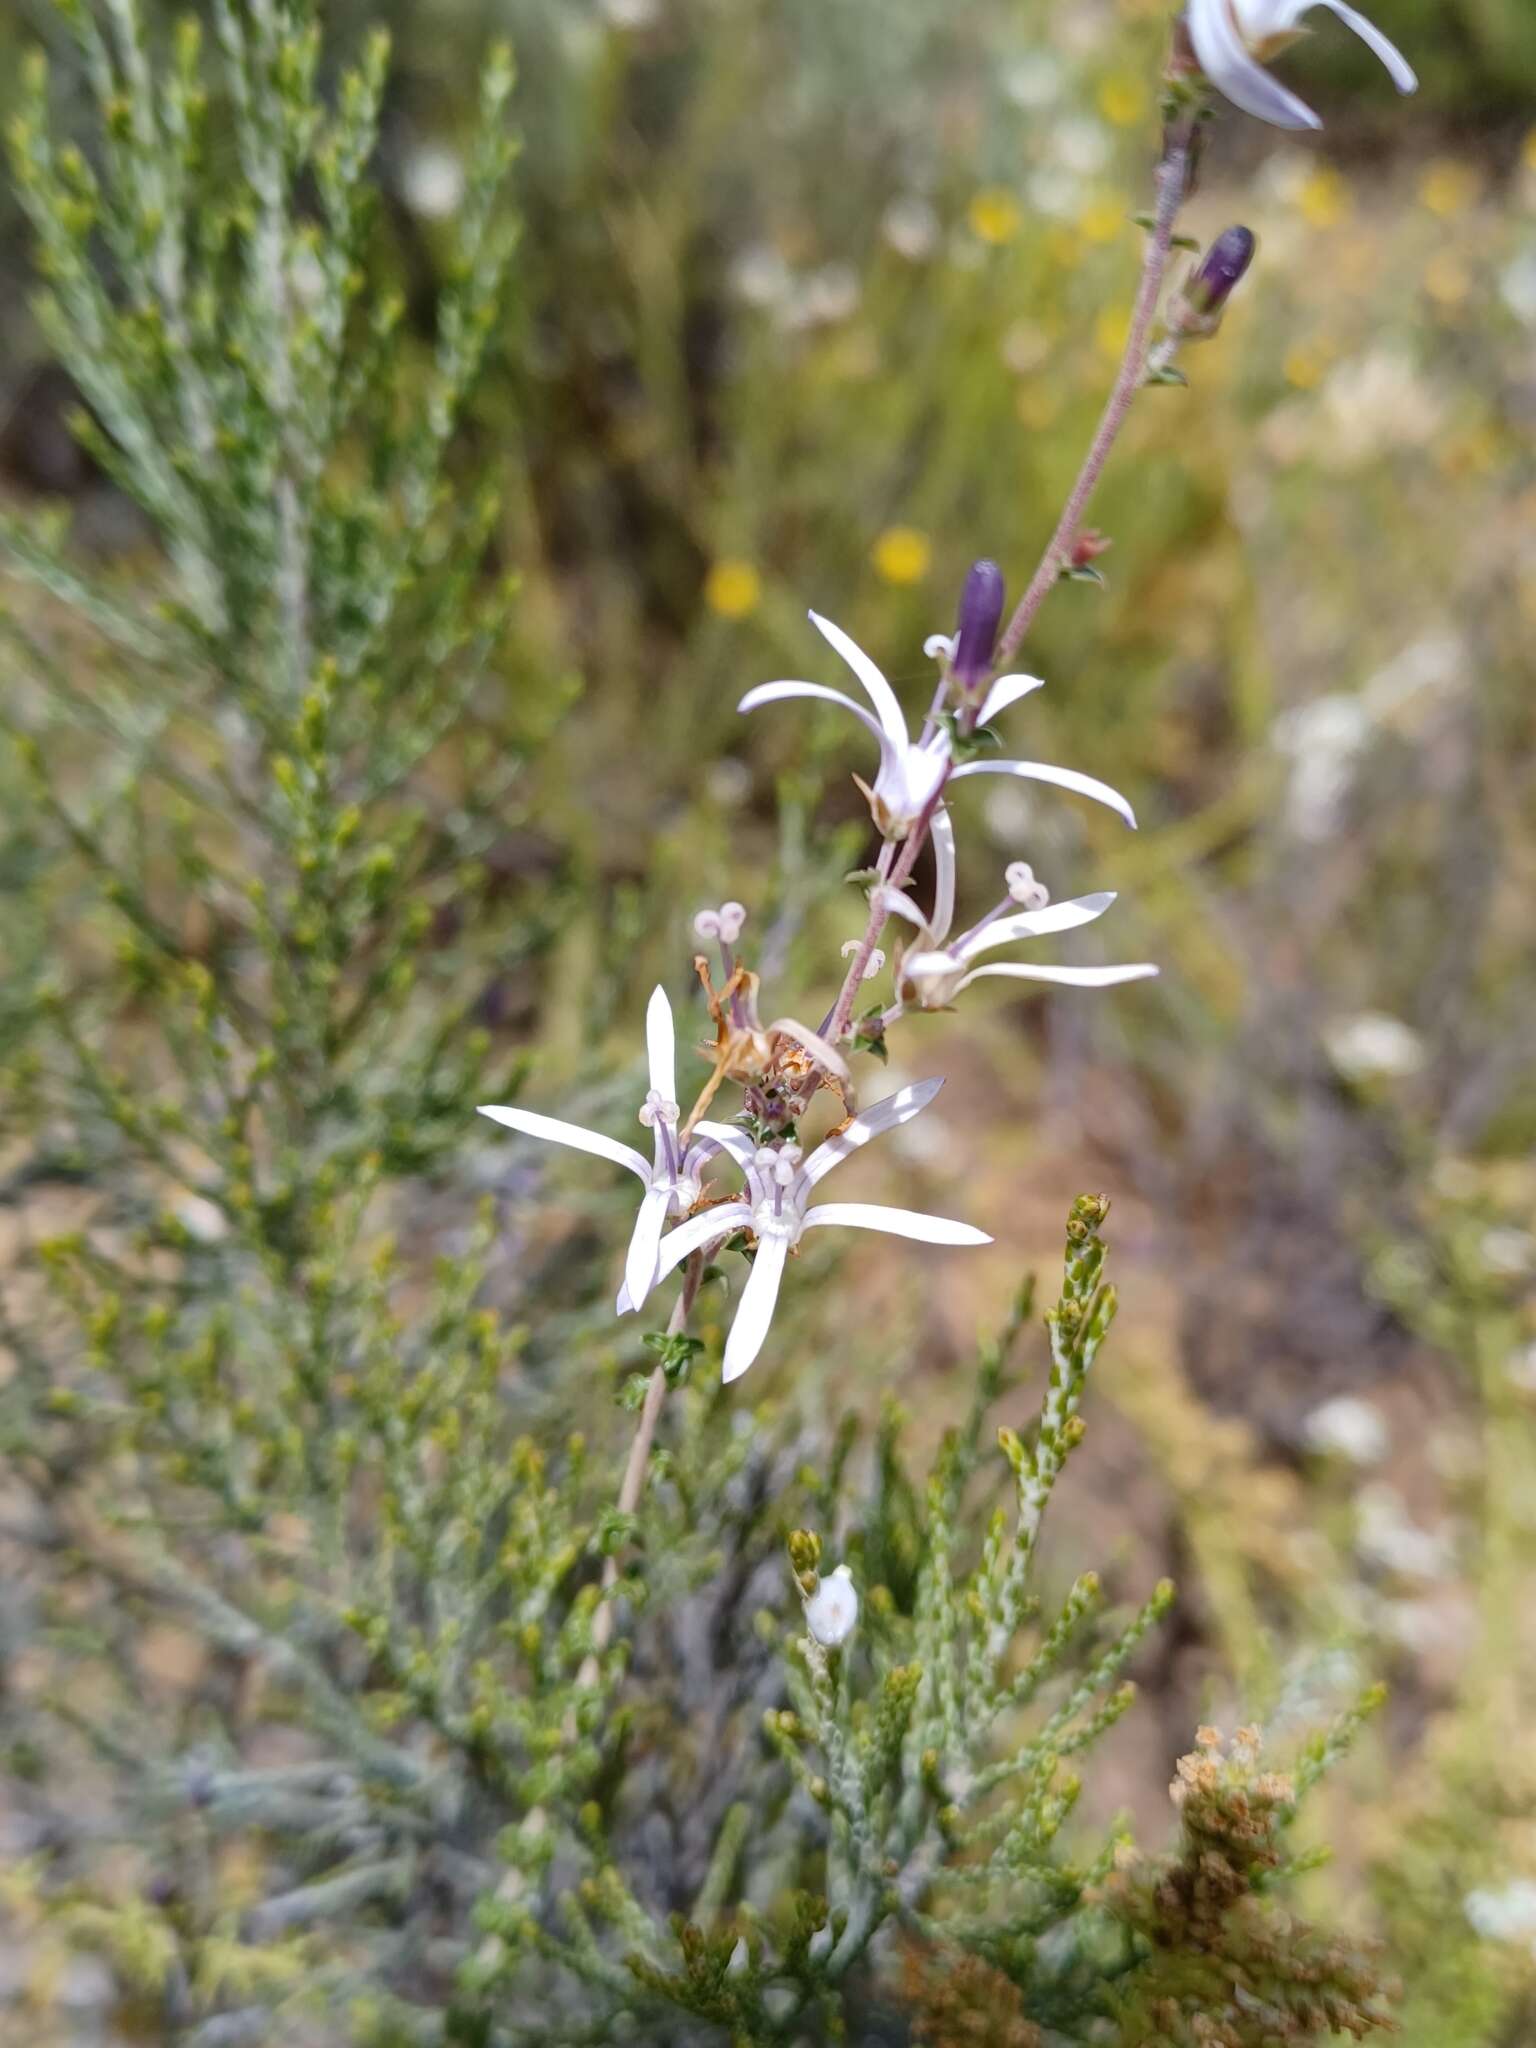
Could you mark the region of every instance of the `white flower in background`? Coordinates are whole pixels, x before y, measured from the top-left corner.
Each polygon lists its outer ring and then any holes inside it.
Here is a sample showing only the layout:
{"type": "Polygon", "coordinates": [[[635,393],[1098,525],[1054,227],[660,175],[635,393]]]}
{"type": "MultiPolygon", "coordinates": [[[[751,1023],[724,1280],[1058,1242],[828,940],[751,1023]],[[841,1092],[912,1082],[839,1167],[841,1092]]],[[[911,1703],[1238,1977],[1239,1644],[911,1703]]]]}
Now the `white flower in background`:
{"type": "Polygon", "coordinates": [[[437,221],[451,218],[458,211],[466,191],[466,173],[462,159],[450,146],[439,142],[426,142],[414,148],[404,157],[399,174],[400,196],[407,209],[421,219],[437,221]]]}
{"type": "MultiPolygon", "coordinates": [[[[865,787],[877,828],[887,837],[903,838],[924,813],[944,779],[950,756],[950,734],[929,721],[914,742],[894,690],[874,662],[837,626],[813,612],[810,620],[856,675],[873,705],[873,713],[841,692],[812,682],[793,680],[772,681],[750,689],[737,706],[741,713],[794,697],[831,702],[856,715],[876,739],[881,755],[873,788],[865,787]]],[[[1007,774],[1050,783],[1106,804],[1134,826],[1134,814],[1125,798],[1095,778],[1047,764],[983,759],[954,767],[950,780],[980,773],[1007,774]]],[[[1043,686],[1038,678],[1010,673],[993,681],[980,706],[977,722],[984,725],[1022,697],[1043,686]]],[[[924,647],[935,658],[952,656],[955,642],[935,634],[924,647]]]]}
{"type": "Polygon", "coordinates": [[[1098,988],[1155,976],[1159,970],[1151,963],[1079,968],[1009,962],[973,965],[984,953],[1004,945],[1072,930],[1101,916],[1116,900],[1114,892],[1100,892],[1051,906],[1048,893],[1025,862],[1012,862],[1004,874],[1008,894],[986,917],[956,938],[950,939],[955,903],[955,856],[953,827],[946,808],[940,805],[930,827],[935,863],[935,897],[932,915],[925,920],[911,899],[899,890],[884,891],[884,908],[917,927],[917,936],[900,961],[896,974],[900,1001],[925,1009],[945,1008],[974,980],[989,976],[1011,977],[1068,986],[1098,988]]]}
{"type": "Polygon", "coordinates": [[[1536,1942],[1536,1881],[1517,1879],[1499,1889],[1485,1888],[1474,1890],[1464,1896],[1463,1907],[1467,1920],[1477,1934],[1485,1939],[1512,1942],[1536,1942]]]}
{"type": "Polygon", "coordinates": [[[1316,5],[1326,6],[1362,39],[1385,66],[1401,94],[1416,91],[1418,77],[1396,46],[1359,11],[1342,0],[1190,0],[1185,15],[1196,56],[1208,80],[1233,104],[1259,119],[1287,129],[1320,128],[1318,116],[1265,69],[1265,64],[1300,33],[1303,18],[1316,5]]]}
{"type": "Polygon", "coordinates": [[[679,1138],[680,1109],[676,1099],[674,1022],[665,990],[658,986],[650,998],[646,1017],[650,1087],[639,1112],[639,1121],[653,1132],[655,1158],[648,1162],[639,1150],[585,1127],[511,1106],[481,1105],[480,1113],[509,1128],[544,1141],[591,1153],[630,1169],[645,1187],[626,1257],[625,1280],[616,1304],[619,1314],[639,1307],[657,1279],[657,1251],[669,1215],[685,1216],[700,1199],[702,1168],[722,1148],[711,1139],[697,1134],[684,1145],[679,1138]]]}
{"type": "Polygon", "coordinates": [[[1323,1403],[1306,1418],[1304,1432],[1307,1444],[1313,1449],[1326,1455],[1337,1455],[1360,1467],[1379,1464],[1389,1449],[1389,1436],[1385,1422],[1378,1409],[1359,1397],[1339,1396],[1323,1403]]]}
{"type": "Polygon", "coordinates": [[[1421,1037],[1409,1025],[1384,1012],[1365,1012],[1330,1025],[1323,1036],[1331,1062],[1346,1079],[1361,1081],[1376,1079],[1406,1079],[1422,1070],[1427,1060],[1427,1050],[1421,1037]]]}
{"type": "Polygon", "coordinates": [[[921,1242],[946,1245],[986,1245],[991,1237],[970,1225],[905,1209],[858,1203],[809,1204],[816,1186],[837,1164],[880,1134],[902,1125],[932,1102],[943,1082],[936,1079],[902,1088],[856,1116],[803,1159],[799,1145],[758,1146],[740,1128],[701,1121],[696,1132],[732,1155],[745,1173],[747,1188],[743,1198],[711,1206],[675,1227],[660,1242],[656,1275],[658,1281],[693,1253],[741,1231],[757,1236],[757,1248],[725,1348],[722,1379],[729,1384],[746,1372],[760,1352],[772,1319],[788,1256],[807,1229],[829,1225],[870,1229],[921,1242]]]}
{"type": "Polygon", "coordinates": [[[856,1625],[859,1609],[859,1600],[849,1567],[844,1563],[819,1581],[816,1593],[804,1601],[804,1615],[810,1633],[822,1647],[837,1647],[847,1640],[856,1625]]]}

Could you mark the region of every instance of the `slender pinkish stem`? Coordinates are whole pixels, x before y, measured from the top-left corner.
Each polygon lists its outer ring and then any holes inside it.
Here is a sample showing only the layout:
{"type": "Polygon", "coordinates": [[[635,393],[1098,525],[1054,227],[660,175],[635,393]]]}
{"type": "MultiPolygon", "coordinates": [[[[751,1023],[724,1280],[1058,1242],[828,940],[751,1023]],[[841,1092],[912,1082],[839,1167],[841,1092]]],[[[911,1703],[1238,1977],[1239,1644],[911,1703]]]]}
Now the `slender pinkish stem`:
{"type": "Polygon", "coordinates": [[[1049,592],[1054,588],[1077,540],[1087,507],[1144,377],[1151,333],[1171,251],[1174,225],[1186,191],[1189,160],[1189,130],[1186,124],[1170,134],[1158,172],[1154,224],[1148,235],[1141,278],[1120,369],[1087,454],[1052,537],[998,644],[994,665],[1000,670],[1008,669],[1049,592]]]}

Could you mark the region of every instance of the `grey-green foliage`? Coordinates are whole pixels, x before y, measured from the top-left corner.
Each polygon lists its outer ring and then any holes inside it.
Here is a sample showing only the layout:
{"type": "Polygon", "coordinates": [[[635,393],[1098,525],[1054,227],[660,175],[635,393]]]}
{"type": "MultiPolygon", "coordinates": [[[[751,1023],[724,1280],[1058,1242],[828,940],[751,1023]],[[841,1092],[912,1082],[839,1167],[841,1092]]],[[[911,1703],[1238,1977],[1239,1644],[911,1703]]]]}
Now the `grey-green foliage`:
{"type": "Polygon", "coordinates": [[[452,1184],[439,1262],[422,1256],[428,1178],[462,1142],[487,1051],[470,1024],[493,945],[500,968],[537,948],[544,909],[528,890],[487,890],[484,862],[564,690],[506,681],[511,591],[490,565],[498,502],[456,434],[503,306],[510,262],[506,60],[486,64],[483,120],[431,347],[417,347],[374,277],[368,179],[385,58],[379,43],[327,94],[313,9],[267,0],[218,7],[212,60],[188,27],[161,44],[126,0],[61,7],[97,96],[88,146],[59,142],[40,66],[10,141],[44,282],[38,319],[91,409],[80,431],[146,525],[136,561],[95,567],[55,523],[7,515],[6,712],[22,809],[7,827],[7,872],[28,890],[0,1036],[8,1262],[0,1277],[0,1430],[13,1554],[0,1626],[44,1674],[0,1705],[11,1790],[38,1852],[7,1879],[71,1938],[105,1951],[139,2027],[174,2042],[808,2041],[843,2037],[852,2010],[888,1998],[895,1934],[984,1965],[1031,2027],[1086,2040],[1159,1947],[1157,1928],[1094,1898],[1116,1845],[1061,1852],[1080,1756],[1129,1704],[1119,1673],[1169,1594],[1106,1626],[1092,1574],[1041,1619],[1034,1570],[1042,1513],[1082,1426],[1079,1397],[1112,1316],[1095,1198],[1074,1209],[1039,1423],[982,1455],[1019,1323],[982,1360],[973,1408],[922,1487],[905,1472],[894,1424],[874,1444],[748,1414],[699,1375],[674,1393],[639,1517],[616,1515],[620,1417],[597,1397],[588,1325],[562,1326],[586,1431],[553,1428],[518,1367],[528,1329],[485,1304],[507,1281],[495,1223],[452,1184]],[[787,1624],[818,1563],[801,1521],[840,1541],[865,1593],[860,1632],[835,1654],[787,1624]],[[196,1654],[169,1687],[144,1639],[170,1623],[196,1654]],[[989,1474],[1012,1498],[979,1530],[989,1474]],[[611,1641],[593,1623],[605,1597],[622,1617],[611,1641]]]}

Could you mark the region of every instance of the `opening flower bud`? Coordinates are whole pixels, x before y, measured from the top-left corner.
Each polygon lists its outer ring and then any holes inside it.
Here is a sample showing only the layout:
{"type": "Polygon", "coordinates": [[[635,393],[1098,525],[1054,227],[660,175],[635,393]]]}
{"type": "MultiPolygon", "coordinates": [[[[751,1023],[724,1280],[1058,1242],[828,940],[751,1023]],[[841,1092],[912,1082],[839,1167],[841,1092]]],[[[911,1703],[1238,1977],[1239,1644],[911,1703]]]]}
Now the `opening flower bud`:
{"type": "Polygon", "coordinates": [[[1005,582],[997,562],[985,558],[973,564],[962,587],[951,673],[961,689],[968,693],[979,689],[989,676],[1005,600],[1005,582]]]}
{"type": "Polygon", "coordinates": [[[1239,225],[1229,227],[1212,243],[1203,260],[1184,286],[1183,299],[1197,320],[1219,320],[1231,295],[1250,267],[1257,247],[1256,237],[1248,228],[1239,225]]]}

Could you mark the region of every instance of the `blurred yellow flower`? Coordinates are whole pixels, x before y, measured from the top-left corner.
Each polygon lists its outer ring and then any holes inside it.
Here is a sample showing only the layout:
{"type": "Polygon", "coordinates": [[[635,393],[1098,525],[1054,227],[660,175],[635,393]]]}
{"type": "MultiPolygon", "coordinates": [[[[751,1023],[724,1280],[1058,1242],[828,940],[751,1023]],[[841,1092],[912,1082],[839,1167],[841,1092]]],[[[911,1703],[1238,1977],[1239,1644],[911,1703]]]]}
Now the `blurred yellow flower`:
{"type": "Polygon", "coordinates": [[[982,241],[995,246],[1004,244],[1015,238],[1022,224],[1022,212],[1016,197],[1005,187],[987,187],[976,192],[970,201],[967,218],[972,232],[982,241]]]}
{"type": "Polygon", "coordinates": [[[1125,202],[1120,195],[1106,194],[1092,201],[1079,217],[1078,228],[1084,239],[1091,243],[1105,244],[1114,241],[1126,226],[1127,215],[1125,202]]]}
{"type": "Polygon", "coordinates": [[[1047,253],[1053,265],[1064,270],[1076,269],[1082,260],[1083,245],[1080,236],[1073,230],[1061,225],[1051,227],[1046,240],[1047,253]]]}
{"type": "Polygon", "coordinates": [[[875,542],[872,551],[872,561],[878,575],[887,582],[896,585],[910,585],[918,583],[927,575],[932,559],[931,545],[926,535],[910,527],[894,526],[881,533],[875,542]]]}
{"type": "Polygon", "coordinates": [[[712,565],[705,583],[705,600],[710,609],[723,619],[734,620],[745,618],[757,608],[762,596],[762,583],[758,572],[749,562],[736,558],[723,558],[712,565]]]}
{"type": "Polygon", "coordinates": [[[1316,170],[1304,181],[1297,196],[1297,202],[1304,219],[1313,227],[1323,229],[1334,227],[1347,218],[1353,205],[1347,182],[1336,172],[1324,166],[1316,170]]]}
{"type": "Polygon", "coordinates": [[[1298,344],[1291,348],[1284,359],[1283,372],[1287,382],[1297,389],[1304,391],[1314,390],[1321,382],[1326,370],[1326,358],[1321,350],[1298,344]]]}
{"type": "Polygon", "coordinates": [[[1453,159],[1441,158],[1433,161],[1422,174],[1418,189],[1420,201],[1431,212],[1443,218],[1453,217],[1475,203],[1481,189],[1481,178],[1471,165],[1453,159]]]}
{"type": "Polygon", "coordinates": [[[1016,401],[1017,416],[1026,428],[1037,431],[1047,428],[1055,422],[1061,409],[1060,401],[1054,387],[1044,382],[1033,382],[1021,388],[1016,401]]]}
{"type": "Polygon", "coordinates": [[[1471,282],[1467,270],[1458,257],[1450,251],[1442,251],[1429,261],[1424,271],[1424,285],[1429,296],[1442,306],[1453,306],[1462,303],[1470,294],[1471,282]]]}
{"type": "Polygon", "coordinates": [[[1146,89],[1139,78],[1126,74],[1115,74],[1100,83],[1097,95],[1098,106],[1106,119],[1114,125],[1122,127],[1134,126],[1143,116],[1148,104],[1146,89]]]}
{"type": "Polygon", "coordinates": [[[1536,171],[1536,128],[1533,128],[1528,134],[1523,147],[1523,156],[1526,167],[1532,171],[1536,171]]]}
{"type": "Polygon", "coordinates": [[[1118,361],[1124,350],[1130,330],[1131,308],[1121,305],[1107,307],[1099,314],[1095,327],[1095,343],[1100,354],[1109,359],[1118,361]]]}

